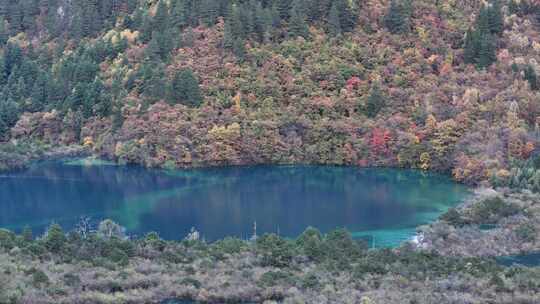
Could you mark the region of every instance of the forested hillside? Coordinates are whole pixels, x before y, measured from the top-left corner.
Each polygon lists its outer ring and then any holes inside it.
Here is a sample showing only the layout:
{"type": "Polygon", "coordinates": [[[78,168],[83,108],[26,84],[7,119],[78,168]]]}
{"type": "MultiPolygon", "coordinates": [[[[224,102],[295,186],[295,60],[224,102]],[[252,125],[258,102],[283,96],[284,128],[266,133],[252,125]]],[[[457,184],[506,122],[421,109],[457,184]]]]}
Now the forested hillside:
{"type": "Polygon", "coordinates": [[[237,0],[101,0],[79,1],[55,0],[1,0],[0,5],[0,42],[2,46],[0,70],[0,146],[2,161],[19,146],[31,144],[60,146],[80,144],[101,156],[148,166],[173,167],[232,164],[289,163],[351,164],[363,166],[399,166],[451,172],[457,180],[472,183],[485,182],[540,190],[540,161],[536,160],[540,118],[539,72],[540,40],[540,6],[536,1],[416,0],[387,1],[383,0],[237,0]]]}

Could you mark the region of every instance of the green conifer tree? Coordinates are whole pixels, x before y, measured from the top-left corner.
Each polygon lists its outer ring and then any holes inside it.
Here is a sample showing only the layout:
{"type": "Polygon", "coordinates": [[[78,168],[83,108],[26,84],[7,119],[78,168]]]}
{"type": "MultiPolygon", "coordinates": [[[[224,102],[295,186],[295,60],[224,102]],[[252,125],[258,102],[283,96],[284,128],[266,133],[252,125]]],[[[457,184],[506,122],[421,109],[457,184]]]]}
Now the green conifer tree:
{"type": "Polygon", "coordinates": [[[0,16],[0,45],[2,46],[7,42],[9,35],[6,28],[6,24],[5,20],[3,16],[0,16]]]}
{"type": "Polygon", "coordinates": [[[142,30],[143,21],[144,17],[144,13],[143,9],[139,8],[135,10],[132,17],[131,18],[131,24],[130,22],[131,27],[138,30],[142,30]]]}
{"type": "Polygon", "coordinates": [[[83,22],[82,18],[81,18],[80,14],[75,14],[72,21],[70,34],[71,38],[72,38],[78,41],[84,37],[83,22]]]}
{"type": "Polygon", "coordinates": [[[189,106],[194,107],[198,107],[202,101],[202,97],[199,86],[199,82],[191,70],[187,69],[183,69],[175,73],[171,86],[168,102],[172,104],[180,103],[189,106]]]}
{"type": "Polygon", "coordinates": [[[496,48],[494,38],[491,34],[483,34],[480,39],[480,46],[478,54],[477,65],[480,68],[485,68],[492,64],[492,63],[496,61],[496,48]]]}
{"type": "Polygon", "coordinates": [[[233,45],[233,52],[236,57],[239,61],[243,61],[245,58],[245,54],[246,52],[245,48],[245,44],[244,40],[240,38],[236,38],[233,45]]]}
{"type": "Polygon", "coordinates": [[[510,15],[514,14],[518,14],[519,10],[519,6],[516,2],[516,0],[510,0],[508,6],[508,11],[510,15]]]}
{"type": "Polygon", "coordinates": [[[280,19],[285,20],[289,18],[289,15],[291,8],[292,1],[290,0],[275,0],[274,4],[275,6],[275,8],[279,14],[280,19]]]}
{"type": "Polygon", "coordinates": [[[539,89],[539,85],[537,77],[537,74],[533,66],[532,65],[528,65],[524,72],[525,79],[529,82],[530,88],[535,91],[539,89]]]}
{"type": "Polygon", "coordinates": [[[479,68],[486,68],[494,62],[496,61],[497,35],[502,34],[503,26],[502,15],[500,5],[497,0],[487,6],[483,6],[480,10],[475,22],[475,26],[474,30],[469,29],[466,34],[464,45],[464,62],[470,64],[475,64],[479,68]]]}
{"type": "Polygon", "coordinates": [[[231,22],[227,20],[226,19],[224,26],[223,43],[223,47],[225,48],[232,49],[234,44],[235,39],[234,34],[232,28],[231,22]]]}
{"type": "Polygon", "coordinates": [[[56,224],[52,224],[47,230],[44,240],[45,247],[52,253],[61,253],[64,247],[66,241],[66,237],[60,225],[56,224]]]}
{"type": "Polygon", "coordinates": [[[493,0],[490,5],[490,6],[488,10],[488,19],[490,31],[493,34],[499,35],[503,33],[504,27],[504,23],[502,11],[501,6],[501,4],[499,0],[493,0]]]}
{"type": "Polygon", "coordinates": [[[309,31],[307,23],[305,19],[305,18],[306,17],[296,10],[292,9],[290,13],[289,28],[289,35],[292,37],[302,37],[307,38],[309,34],[309,31]]]}
{"type": "MultiPolygon", "coordinates": [[[[8,134],[10,129],[6,122],[3,119],[1,115],[0,118],[0,142],[5,141],[7,140],[8,134]]],[[[0,103],[1,105],[1,101],[0,103]]]]}
{"type": "MultiPolygon", "coordinates": [[[[335,0],[332,5],[335,3],[337,10],[338,10],[342,32],[349,32],[355,29],[356,23],[356,17],[351,8],[349,4],[349,1],[345,0],[335,0]]],[[[405,17],[403,18],[405,19],[404,23],[408,23],[405,17]]],[[[408,27],[408,24],[405,25],[408,27]]]]}
{"type": "Polygon", "coordinates": [[[145,13],[142,18],[142,22],[140,32],[140,38],[143,43],[148,43],[152,38],[153,29],[151,17],[146,13],[145,13]]]}
{"type": "Polygon", "coordinates": [[[13,99],[9,98],[7,100],[5,99],[1,101],[0,102],[0,117],[6,125],[9,129],[10,128],[15,125],[19,117],[19,106],[13,99]]]}
{"type": "Polygon", "coordinates": [[[257,2],[255,5],[254,16],[254,31],[258,41],[261,42],[264,40],[267,29],[268,21],[267,23],[266,16],[267,16],[265,11],[262,7],[261,3],[257,2]]]}
{"type": "Polygon", "coordinates": [[[30,226],[26,225],[23,229],[21,235],[24,242],[31,242],[33,239],[33,234],[31,229],[30,226]]]}
{"type": "Polygon", "coordinates": [[[25,31],[30,32],[34,30],[35,28],[35,16],[39,13],[39,9],[38,4],[36,1],[32,0],[23,0],[22,3],[23,14],[22,25],[25,31]]]}
{"type": "Polygon", "coordinates": [[[272,27],[275,28],[279,27],[281,23],[281,18],[280,13],[278,9],[276,4],[275,4],[271,7],[270,12],[272,23],[272,27]]]}
{"type": "Polygon", "coordinates": [[[23,30],[23,20],[24,14],[22,5],[19,3],[12,3],[9,8],[10,26],[11,35],[14,36],[18,34],[19,32],[23,30]]]}
{"type": "Polygon", "coordinates": [[[190,27],[190,26],[186,28],[182,35],[182,47],[192,47],[194,44],[195,39],[192,27],[190,27]]]}
{"type": "Polygon", "coordinates": [[[328,33],[333,37],[335,37],[340,35],[342,31],[339,12],[336,4],[335,1],[332,5],[329,15],[328,20],[328,33]]]}
{"type": "Polygon", "coordinates": [[[396,0],[392,0],[390,3],[390,6],[386,15],[384,18],[384,23],[386,27],[390,32],[395,33],[404,33],[409,31],[409,26],[408,21],[404,13],[403,7],[399,4],[398,4],[396,0]]]}
{"type": "Polygon", "coordinates": [[[155,30],[152,34],[152,38],[148,44],[146,49],[145,52],[146,58],[147,58],[152,61],[156,61],[162,59],[162,51],[160,47],[160,33],[156,31],[155,30]]]}
{"type": "Polygon", "coordinates": [[[475,64],[478,56],[480,46],[479,43],[480,42],[478,32],[473,30],[469,29],[466,34],[465,38],[464,51],[464,62],[468,64],[475,64]]]}
{"type": "Polygon", "coordinates": [[[480,10],[479,14],[477,17],[475,27],[476,31],[477,31],[482,34],[486,33],[490,33],[490,24],[489,11],[487,7],[483,6],[480,10]]]}
{"type": "Polygon", "coordinates": [[[165,1],[164,0],[160,0],[157,7],[156,12],[153,19],[153,30],[156,31],[165,31],[167,28],[169,24],[169,18],[168,7],[165,1]]]}
{"type": "Polygon", "coordinates": [[[145,61],[139,71],[140,76],[139,77],[143,83],[141,87],[140,86],[140,91],[144,98],[146,103],[153,103],[165,97],[164,66],[160,63],[156,64],[156,62],[152,61],[145,61]]]}
{"type": "Polygon", "coordinates": [[[211,26],[215,24],[219,12],[218,1],[212,0],[202,0],[200,8],[201,12],[201,18],[203,23],[207,26],[211,26]]]}
{"type": "Polygon", "coordinates": [[[189,24],[188,15],[186,4],[186,0],[178,0],[180,1],[175,1],[172,10],[171,22],[176,26],[183,28],[187,26],[189,24]]]}
{"type": "Polygon", "coordinates": [[[31,91],[30,98],[31,102],[30,109],[33,112],[42,111],[44,108],[46,101],[46,93],[44,85],[46,84],[43,82],[47,80],[42,80],[42,78],[44,74],[40,74],[37,81],[35,82],[31,91]]]}
{"type": "Polygon", "coordinates": [[[120,129],[123,125],[125,119],[122,113],[121,106],[120,106],[117,101],[117,105],[116,105],[113,110],[112,121],[112,127],[115,132],[120,129]]]}
{"type": "Polygon", "coordinates": [[[56,1],[48,1],[47,4],[47,13],[45,21],[46,26],[49,34],[53,37],[54,37],[58,36],[57,15],[57,11],[58,7],[56,1]]]}
{"type": "Polygon", "coordinates": [[[372,118],[376,117],[380,111],[385,105],[385,98],[382,93],[378,85],[377,84],[372,87],[372,88],[369,95],[367,100],[365,109],[365,113],[367,117],[372,118]]]}

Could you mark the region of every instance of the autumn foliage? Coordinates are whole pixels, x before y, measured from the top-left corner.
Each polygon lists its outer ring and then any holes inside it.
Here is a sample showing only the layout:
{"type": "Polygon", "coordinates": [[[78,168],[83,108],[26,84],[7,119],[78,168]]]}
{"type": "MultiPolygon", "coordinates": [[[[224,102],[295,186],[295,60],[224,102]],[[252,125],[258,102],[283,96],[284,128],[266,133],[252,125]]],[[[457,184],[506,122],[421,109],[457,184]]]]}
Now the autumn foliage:
{"type": "MultiPolygon", "coordinates": [[[[540,36],[532,11],[509,12],[503,5],[504,23],[499,39],[496,62],[484,69],[464,61],[463,37],[469,28],[473,27],[483,1],[428,1],[411,1],[412,14],[407,15],[407,30],[390,33],[384,22],[391,1],[364,1],[360,6],[356,28],[337,37],[329,36],[324,27],[312,24],[306,37],[289,37],[278,29],[272,39],[260,41],[247,37],[244,44],[244,58],[239,61],[232,49],[224,48],[222,43],[227,30],[227,23],[219,18],[214,25],[199,24],[178,32],[187,42],[173,47],[169,59],[159,63],[163,68],[163,78],[173,81],[182,71],[191,70],[200,86],[201,99],[194,93],[193,103],[171,102],[170,96],[184,97],[174,91],[160,96],[149,96],[146,85],[137,75],[141,75],[150,41],[144,41],[138,33],[122,30],[120,35],[102,34],[88,41],[94,43],[107,36],[127,38],[126,49],[115,59],[105,59],[98,72],[106,87],[121,85],[125,94],[114,100],[113,115],[104,117],[45,111],[24,114],[11,131],[11,139],[33,139],[61,144],[76,143],[89,145],[96,154],[122,161],[156,167],[180,167],[233,164],[296,163],[407,167],[451,173],[458,180],[470,183],[486,181],[511,169],[515,160],[527,161],[537,155],[540,109],[540,97],[525,77],[525,70],[539,70],[540,36]]],[[[148,71],[149,80],[156,76],[148,71]]]]}

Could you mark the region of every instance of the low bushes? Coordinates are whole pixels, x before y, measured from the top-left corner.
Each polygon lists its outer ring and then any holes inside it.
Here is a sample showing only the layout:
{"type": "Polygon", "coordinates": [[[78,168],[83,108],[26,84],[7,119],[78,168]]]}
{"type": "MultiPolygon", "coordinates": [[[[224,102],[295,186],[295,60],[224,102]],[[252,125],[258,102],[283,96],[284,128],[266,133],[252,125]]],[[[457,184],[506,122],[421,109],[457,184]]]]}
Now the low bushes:
{"type": "MultiPolygon", "coordinates": [[[[287,295],[286,291],[296,295],[327,294],[340,291],[335,287],[368,289],[387,288],[392,284],[406,289],[414,285],[435,288],[429,284],[450,278],[459,279],[458,285],[477,283],[487,288],[493,288],[502,293],[537,290],[539,286],[533,279],[536,274],[523,275],[522,270],[511,272],[488,259],[444,257],[438,254],[418,251],[406,246],[394,250],[384,249],[368,250],[351,237],[350,233],[342,228],[322,235],[316,228],[309,228],[295,240],[286,239],[274,234],[261,235],[255,242],[229,238],[209,244],[199,240],[179,241],[164,241],[155,234],[150,234],[141,239],[128,240],[91,233],[85,237],[71,233],[65,235],[57,225],[52,225],[42,239],[27,239],[6,230],[0,231],[1,241],[0,253],[13,252],[14,244],[21,244],[22,248],[13,258],[19,263],[17,267],[10,265],[4,270],[0,261],[0,270],[10,276],[22,269],[27,269],[23,276],[28,287],[22,289],[23,296],[31,290],[33,296],[40,293],[55,299],[68,299],[76,293],[83,292],[84,296],[121,298],[130,294],[144,295],[146,299],[153,299],[177,293],[182,295],[211,293],[214,299],[244,299],[249,295],[250,299],[284,299],[287,295]],[[29,263],[35,266],[27,267],[21,266],[29,263]]],[[[531,227],[524,226],[520,235],[528,238],[532,233],[531,227]]],[[[499,214],[499,205],[492,214],[499,214]]]]}
{"type": "Polygon", "coordinates": [[[454,208],[450,209],[439,218],[444,221],[445,221],[451,225],[458,227],[462,227],[466,225],[497,224],[501,219],[522,213],[523,209],[517,205],[506,201],[502,198],[498,196],[486,198],[479,202],[475,202],[471,207],[464,211],[460,212],[454,208]]]}

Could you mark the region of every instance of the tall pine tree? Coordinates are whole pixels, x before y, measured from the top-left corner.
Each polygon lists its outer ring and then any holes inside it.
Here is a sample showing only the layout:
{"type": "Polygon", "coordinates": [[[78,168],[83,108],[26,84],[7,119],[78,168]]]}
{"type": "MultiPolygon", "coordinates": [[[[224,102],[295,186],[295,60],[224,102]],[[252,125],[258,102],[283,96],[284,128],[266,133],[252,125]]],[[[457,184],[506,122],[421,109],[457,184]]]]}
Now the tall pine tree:
{"type": "Polygon", "coordinates": [[[382,93],[378,84],[375,84],[372,88],[370,92],[370,95],[368,96],[365,108],[365,113],[367,117],[372,118],[376,117],[385,105],[385,98],[382,93]]]}
{"type": "Polygon", "coordinates": [[[499,35],[503,33],[504,27],[503,12],[502,14],[501,4],[499,0],[493,0],[489,7],[488,12],[488,19],[490,32],[493,34],[499,35]]]}
{"type": "Polygon", "coordinates": [[[333,37],[339,36],[342,32],[342,31],[339,12],[336,4],[335,1],[332,5],[329,15],[328,20],[328,33],[333,37]]]}
{"type": "Polygon", "coordinates": [[[408,18],[405,13],[404,8],[395,0],[390,1],[390,6],[386,15],[384,18],[384,23],[386,27],[390,32],[395,33],[404,33],[409,31],[409,25],[408,18]]]}
{"type": "Polygon", "coordinates": [[[539,85],[537,77],[537,74],[533,66],[532,65],[528,65],[524,72],[524,76],[525,78],[529,83],[531,90],[535,90],[535,91],[539,89],[539,85]]]}
{"type": "Polygon", "coordinates": [[[289,28],[289,35],[292,37],[304,37],[304,38],[308,37],[309,33],[308,24],[307,26],[306,18],[301,12],[296,9],[292,8],[290,13],[289,28]]]}
{"type": "Polygon", "coordinates": [[[345,0],[334,0],[332,6],[335,4],[339,15],[340,23],[342,32],[348,32],[353,31],[356,25],[356,17],[352,10],[352,9],[349,4],[349,1],[345,0]]]}
{"type": "Polygon", "coordinates": [[[180,103],[192,107],[198,107],[201,103],[203,99],[200,90],[199,83],[197,79],[191,70],[187,69],[183,69],[177,72],[176,72],[172,80],[170,88],[168,102],[171,104],[175,104],[180,103]]]}
{"type": "Polygon", "coordinates": [[[474,64],[479,68],[486,68],[494,62],[496,61],[497,35],[502,34],[503,26],[502,15],[499,2],[497,0],[482,7],[475,21],[475,30],[469,29],[466,34],[464,44],[464,62],[470,64],[474,64]]]}
{"type": "Polygon", "coordinates": [[[478,53],[477,66],[480,68],[485,68],[489,66],[496,61],[496,50],[495,39],[493,35],[489,34],[481,35],[480,42],[480,47],[478,53]]]}
{"type": "Polygon", "coordinates": [[[162,31],[162,32],[166,30],[169,24],[169,18],[168,7],[165,1],[164,0],[160,0],[156,9],[156,12],[153,19],[153,30],[158,31],[162,31]]]}

